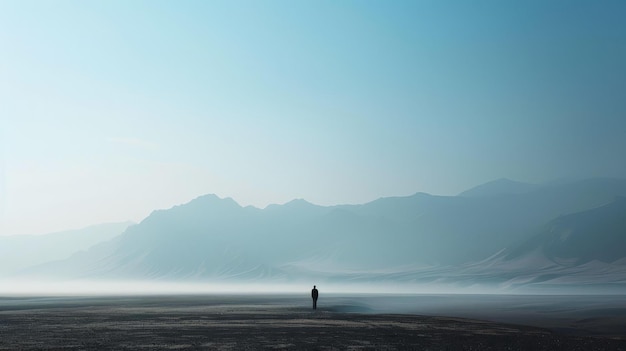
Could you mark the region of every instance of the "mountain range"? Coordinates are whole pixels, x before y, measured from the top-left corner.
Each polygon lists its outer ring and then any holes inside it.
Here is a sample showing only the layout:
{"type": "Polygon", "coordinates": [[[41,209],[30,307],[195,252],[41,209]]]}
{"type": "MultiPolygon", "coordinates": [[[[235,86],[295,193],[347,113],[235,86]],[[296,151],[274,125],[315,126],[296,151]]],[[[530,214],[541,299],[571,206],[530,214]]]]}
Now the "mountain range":
{"type": "Polygon", "coordinates": [[[421,193],[405,197],[384,198],[360,205],[317,206],[300,199],[281,205],[271,205],[263,209],[240,206],[232,199],[206,195],[170,209],[155,211],[140,223],[129,227],[120,235],[64,259],[35,265],[20,272],[19,276],[41,279],[98,279],[121,280],[263,282],[327,281],[332,282],[388,282],[412,284],[449,284],[463,286],[486,285],[518,289],[522,287],[608,285],[621,288],[626,284],[626,179],[588,179],[580,181],[537,185],[501,180],[488,183],[454,196],[437,196],[421,193]]]}

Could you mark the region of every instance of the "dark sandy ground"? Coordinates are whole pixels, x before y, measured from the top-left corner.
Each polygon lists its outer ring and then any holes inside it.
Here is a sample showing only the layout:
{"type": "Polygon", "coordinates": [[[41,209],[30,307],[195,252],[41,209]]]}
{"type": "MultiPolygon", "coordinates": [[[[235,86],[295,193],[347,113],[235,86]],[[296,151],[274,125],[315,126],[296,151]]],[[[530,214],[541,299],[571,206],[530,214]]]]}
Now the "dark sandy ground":
{"type": "Polygon", "coordinates": [[[285,349],[290,350],[626,350],[626,337],[620,340],[620,335],[592,336],[536,327],[459,318],[401,314],[361,313],[365,303],[350,304],[351,299],[339,297],[320,300],[320,308],[316,311],[309,310],[307,298],[279,296],[137,296],[133,297],[31,298],[0,298],[0,350],[40,349],[44,350],[67,349],[73,350],[182,349],[227,350],[285,349]]]}

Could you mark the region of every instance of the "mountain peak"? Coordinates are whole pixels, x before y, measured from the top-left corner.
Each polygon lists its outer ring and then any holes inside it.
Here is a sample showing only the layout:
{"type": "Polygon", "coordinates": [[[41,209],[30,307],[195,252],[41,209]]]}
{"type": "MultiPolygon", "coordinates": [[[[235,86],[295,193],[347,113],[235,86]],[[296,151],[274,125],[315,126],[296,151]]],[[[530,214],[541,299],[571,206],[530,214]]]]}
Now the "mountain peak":
{"type": "Polygon", "coordinates": [[[531,191],[538,186],[534,184],[520,182],[508,179],[509,178],[501,178],[496,180],[477,186],[461,193],[457,196],[466,197],[493,197],[505,195],[520,194],[526,193],[531,191]]]}
{"type": "Polygon", "coordinates": [[[214,194],[206,194],[198,197],[186,203],[175,206],[169,209],[162,209],[153,211],[150,216],[149,216],[143,220],[149,222],[153,220],[155,216],[157,217],[168,216],[181,213],[188,215],[194,213],[197,215],[201,215],[207,211],[213,212],[218,211],[222,212],[225,211],[229,212],[243,208],[231,198],[221,198],[214,194]]]}
{"type": "Polygon", "coordinates": [[[301,198],[298,199],[295,199],[288,202],[284,204],[284,206],[293,207],[317,206],[301,198]]]}
{"type": "Polygon", "coordinates": [[[230,197],[221,198],[215,194],[207,194],[198,197],[192,200],[188,203],[186,205],[196,204],[201,205],[226,204],[230,205],[234,205],[240,208],[240,205],[230,197]]]}

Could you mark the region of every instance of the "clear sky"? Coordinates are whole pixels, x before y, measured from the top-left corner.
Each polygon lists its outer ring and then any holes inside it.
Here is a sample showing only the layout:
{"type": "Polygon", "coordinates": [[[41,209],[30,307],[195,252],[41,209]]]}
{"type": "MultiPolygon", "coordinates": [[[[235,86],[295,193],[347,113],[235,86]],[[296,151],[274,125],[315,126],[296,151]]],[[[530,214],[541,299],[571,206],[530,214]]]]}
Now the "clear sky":
{"type": "Polygon", "coordinates": [[[55,1],[1,0],[0,9],[0,235],[52,232],[106,222],[142,219],[155,209],[171,207],[207,193],[234,198],[239,204],[261,206],[302,198],[317,204],[361,203],[385,196],[409,195],[419,191],[451,196],[473,186],[502,177],[531,182],[542,182],[564,177],[626,176],[626,1],[527,0],[523,1],[369,1],[365,0],[319,1],[55,1]]]}

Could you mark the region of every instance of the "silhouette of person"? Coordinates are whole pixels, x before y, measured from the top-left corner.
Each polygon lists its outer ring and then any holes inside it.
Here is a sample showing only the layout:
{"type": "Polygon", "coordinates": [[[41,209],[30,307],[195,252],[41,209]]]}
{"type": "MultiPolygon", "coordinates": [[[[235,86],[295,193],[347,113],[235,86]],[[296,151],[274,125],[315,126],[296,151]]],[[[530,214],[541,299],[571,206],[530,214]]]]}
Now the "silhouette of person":
{"type": "Polygon", "coordinates": [[[313,290],[312,288],[311,294],[313,301],[313,309],[316,310],[317,306],[318,295],[319,295],[315,285],[314,284],[313,290]]]}

